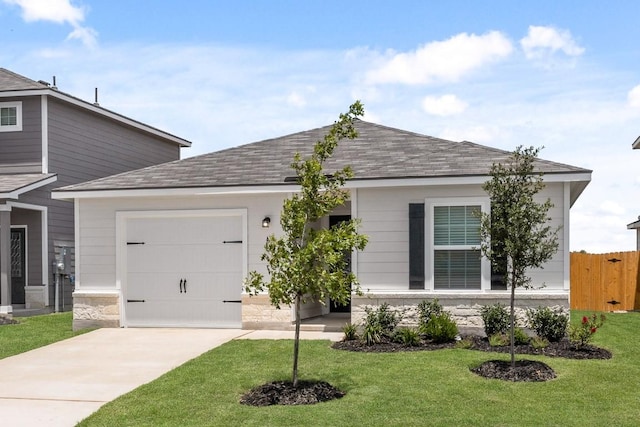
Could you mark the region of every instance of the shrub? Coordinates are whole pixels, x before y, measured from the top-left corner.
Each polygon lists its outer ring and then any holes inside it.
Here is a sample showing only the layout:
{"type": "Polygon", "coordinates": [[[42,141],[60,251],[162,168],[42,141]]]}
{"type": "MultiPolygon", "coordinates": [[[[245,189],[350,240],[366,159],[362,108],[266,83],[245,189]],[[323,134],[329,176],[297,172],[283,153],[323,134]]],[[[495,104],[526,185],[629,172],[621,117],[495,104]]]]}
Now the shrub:
{"type": "Polygon", "coordinates": [[[606,319],[604,314],[597,315],[595,312],[590,316],[583,316],[580,325],[571,325],[569,332],[570,341],[574,344],[580,346],[584,346],[589,343],[599,327],[601,327],[606,319]]]}
{"type": "Polygon", "coordinates": [[[499,333],[489,336],[488,340],[491,347],[503,347],[508,345],[510,341],[509,338],[506,334],[502,333],[499,333]]]}
{"type": "Polygon", "coordinates": [[[348,323],[343,326],[342,330],[344,334],[344,336],[343,340],[346,341],[352,341],[357,339],[358,338],[356,325],[355,325],[351,323],[348,323]]]}
{"type": "Polygon", "coordinates": [[[549,341],[542,337],[536,336],[531,339],[531,345],[536,349],[541,349],[545,348],[549,345],[549,341]]]}
{"type": "Polygon", "coordinates": [[[419,327],[423,333],[426,326],[430,320],[432,315],[438,316],[444,312],[443,307],[439,303],[438,299],[435,299],[431,301],[423,300],[418,305],[419,327]]]}
{"type": "Polygon", "coordinates": [[[391,338],[393,337],[396,327],[402,318],[401,314],[389,309],[389,305],[385,303],[375,308],[367,307],[365,308],[366,316],[363,325],[363,335],[362,337],[366,344],[371,345],[380,342],[384,337],[391,338]]]}
{"type": "Polygon", "coordinates": [[[530,338],[522,328],[515,328],[514,331],[514,344],[517,345],[525,345],[529,344],[530,340],[530,338]]]}
{"type": "Polygon", "coordinates": [[[506,333],[509,327],[510,323],[509,315],[505,307],[499,303],[493,305],[483,306],[480,311],[481,317],[483,321],[485,334],[489,337],[498,334],[502,334],[506,333]]]}
{"type": "Polygon", "coordinates": [[[452,342],[458,334],[458,328],[455,322],[451,318],[450,314],[446,312],[443,312],[438,315],[433,314],[424,328],[425,335],[436,343],[452,342]]]}
{"type": "Polygon", "coordinates": [[[402,327],[397,330],[394,335],[394,341],[402,344],[406,346],[417,346],[420,342],[420,336],[417,330],[413,328],[406,327],[402,327]]]}
{"type": "Polygon", "coordinates": [[[531,328],[538,336],[546,339],[550,342],[557,342],[563,339],[566,335],[569,322],[569,316],[560,311],[554,311],[547,307],[539,307],[536,309],[531,309],[527,310],[527,315],[531,328]]]}
{"type": "Polygon", "coordinates": [[[455,347],[461,349],[469,349],[473,347],[473,342],[471,339],[467,338],[464,338],[458,341],[457,340],[455,347]]]}

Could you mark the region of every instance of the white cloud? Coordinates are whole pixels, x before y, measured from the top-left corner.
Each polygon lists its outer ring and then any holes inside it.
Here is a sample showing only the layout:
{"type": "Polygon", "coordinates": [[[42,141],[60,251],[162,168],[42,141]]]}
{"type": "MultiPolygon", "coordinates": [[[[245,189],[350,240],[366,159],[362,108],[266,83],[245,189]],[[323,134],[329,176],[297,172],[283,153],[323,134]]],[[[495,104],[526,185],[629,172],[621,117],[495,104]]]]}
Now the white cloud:
{"type": "Polygon", "coordinates": [[[574,57],[583,54],[585,49],[579,46],[571,34],[568,30],[560,30],[552,27],[538,26],[529,26],[528,35],[519,41],[528,59],[541,59],[550,56],[561,50],[565,55],[574,57]]]}
{"type": "Polygon", "coordinates": [[[85,46],[94,47],[97,41],[97,33],[93,28],[82,26],[86,13],[86,8],[81,6],[76,6],[72,4],[72,0],[1,0],[6,4],[18,6],[22,11],[22,19],[26,22],[48,21],[60,24],[68,24],[73,27],[73,31],[68,35],[67,39],[79,39],[85,46]]]}
{"type": "Polygon", "coordinates": [[[467,103],[459,99],[456,95],[451,94],[447,94],[439,97],[431,96],[425,97],[422,102],[422,107],[428,114],[440,116],[449,116],[459,114],[465,111],[468,106],[467,103]]]}
{"type": "Polygon", "coordinates": [[[627,96],[629,106],[634,107],[640,107],[640,85],[636,86],[630,90],[627,96]]]}
{"type": "Polygon", "coordinates": [[[512,45],[505,35],[497,31],[493,31],[480,36],[473,34],[462,33],[443,41],[437,41],[429,43],[412,52],[392,54],[382,65],[367,74],[367,81],[374,84],[379,83],[426,84],[438,81],[451,82],[457,81],[464,76],[485,65],[494,62],[507,56],[512,52],[512,45]]]}
{"type": "Polygon", "coordinates": [[[287,103],[290,105],[297,107],[302,107],[306,105],[307,103],[304,97],[298,93],[294,91],[289,94],[287,98],[287,103]]]}

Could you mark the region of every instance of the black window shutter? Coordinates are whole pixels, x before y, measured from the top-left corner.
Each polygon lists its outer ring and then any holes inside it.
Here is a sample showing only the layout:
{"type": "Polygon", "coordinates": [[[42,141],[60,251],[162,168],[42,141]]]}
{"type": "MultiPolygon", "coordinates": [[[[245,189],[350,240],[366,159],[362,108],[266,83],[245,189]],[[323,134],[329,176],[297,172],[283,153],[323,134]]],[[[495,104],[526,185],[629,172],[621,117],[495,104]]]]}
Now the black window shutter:
{"type": "Polygon", "coordinates": [[[409,206],[409,289],[424,289],[425,283],[425,203],[411,203],[409,206]]]}

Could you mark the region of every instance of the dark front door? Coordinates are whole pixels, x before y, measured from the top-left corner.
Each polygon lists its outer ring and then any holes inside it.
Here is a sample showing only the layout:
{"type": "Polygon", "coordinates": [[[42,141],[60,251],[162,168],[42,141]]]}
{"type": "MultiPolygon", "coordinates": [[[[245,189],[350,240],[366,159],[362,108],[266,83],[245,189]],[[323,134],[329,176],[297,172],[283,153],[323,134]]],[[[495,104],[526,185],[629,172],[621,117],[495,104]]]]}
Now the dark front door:
{"type": "MultiPolygon", "coordinates": [[[[351,305],[350,301],[344,305],[338,304],[332,300],[330,300],[330,312],[335,313],[349,313],[351,310],[351,305]]],[[[329,226],[332,227],[342,222],[347,221],[351,219],[351,215],[334,215],[329,217],[329,226]]],[[[345,257],[347,260],[347,271],[351,272],[351,253],[345,253],[345,257]]]]}
{"type": "Polygon", "coordinates": [[[26,267],[26,252],[25,248],[26,236],[26,230],[23,228],[15,228],[11,230],[10,246],[11,252],[11,280],[12,288],[11,301],[12,305],[21,304],[25,304],[26,267]]]}

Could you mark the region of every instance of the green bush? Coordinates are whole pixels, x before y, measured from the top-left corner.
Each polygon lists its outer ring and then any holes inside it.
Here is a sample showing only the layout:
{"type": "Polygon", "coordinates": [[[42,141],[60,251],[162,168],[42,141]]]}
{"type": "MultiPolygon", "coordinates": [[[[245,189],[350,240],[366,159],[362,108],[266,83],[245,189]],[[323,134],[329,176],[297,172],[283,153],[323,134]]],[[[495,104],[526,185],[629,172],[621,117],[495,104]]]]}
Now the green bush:
{"type": "Polygon", "coordinates": [[[509,328],[510,322],[509,315],[505,307],[499,303],[497,303],[492,305],[484,306],[479,310],[484,324],[484,330],[487,337],[491,337],[497,334],[505,334],[509,328]]]}
{"type": "Polygon", "coordinates": [[[436,343],[441,343],[450,342],[454,340],[458,334],[458,328],[455,322],[451,318],[450,314],[446,312],[442,312],[440,315],[432,314],[430,319],[423,331],[425,335],[436,343]]]}
{"type": "Polygon", "coordinates": [[[417,346],[420,342],[420,335],[416,329],[407,327],[404,327],[397,329],[394,335],[394,341],[402,344],[406,346],[417,346]]]}
{"type": "Polygon", "coordinates": [[[502,333],[499,333],[489,336],[488,341],[489,339],[489,345],[492,347],[503,347],[508,345],[510,341],[508,336],[506,334],[502,333]]]}
{"type": "Polygon", "coordinates": [[[398,324],[402,319],[402,315],[401,314],[390,309],[388,304],[384,303],[376,308],[366,307],[365,310],[366,316],[363,325],[363,333],[362,338],[366,344],[370,345],[381,342],[383,338],[392,339],[398,324]]]}
{"type": "Polygon", "coordinates": [[[538,336],[534,336],[531,341],[531,345],[536,349],[542,349],[548,347],[549,343],[550,342],[546,339],[538,336]]]}
{"type": "Polygon", "coordinates": [[[457,340],[455,347],[461,349],[469,349],[473,347],[473,342],[471,339],[467,338],[464,338],[458,341],[457,340]]]}
{"type": "Polygon", "coordinates": [[[522,328],[515,328],[514,331],[514,344],[517,345],[525,345],[529,344],[530,340],[530,338],[522,328]]]}
{"type": "Polygon", "coordinates": [[[344,334],[344,336],[343,340],[346,341],[352,341],[357,339],[358,338],[356,325],[355,325],[351,323],[348,323],[343,326],[342,330],[344,334]]]}
{"type": "Polygon", "coordinates": [[[604,314],[597,315],[595,312],[591,316],[583,316],[580,325],[572,325],[569,329],[569,339],[574,345],[581,346],[586,346],[591,340],[593,336],[597,331],[597,329],[601,327],[606,319],[604,314]]]}
{"type": "Polygon", "coordinates": [[[431,318],[432,314],[438,316],[444,312],[443,307],[439,303],[438,299],[435,299],[431,301],[424,300],[419,303],[417,309],[418,309],[419,325],[419,329],[424,333],[425,328],[431,318]]]}
{"type": "Polygon", "coordinates": [[[527,310],[527,317],[532,330],[536,333],[537,336],[544,338],[550,342],[557,342],[563,339],[566,335],[569,322],[569,316],[558,310],[554,311],[547,307],[539,307],[536,309],[531,309],[527,310]]]}

